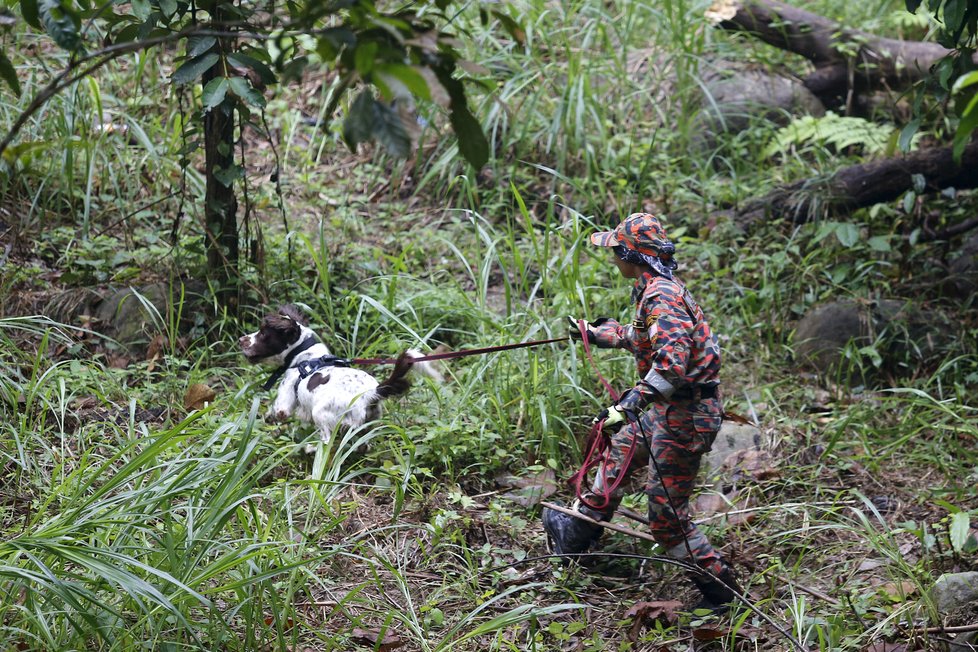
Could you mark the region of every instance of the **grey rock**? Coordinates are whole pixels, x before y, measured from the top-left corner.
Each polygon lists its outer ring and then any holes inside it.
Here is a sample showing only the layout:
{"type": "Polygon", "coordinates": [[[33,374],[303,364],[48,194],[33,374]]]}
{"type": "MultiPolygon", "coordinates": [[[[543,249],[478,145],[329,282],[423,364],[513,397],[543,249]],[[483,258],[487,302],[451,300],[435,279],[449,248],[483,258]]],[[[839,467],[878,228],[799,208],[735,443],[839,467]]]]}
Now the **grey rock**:
{"type": "Polygon", "coordinates": [[[971,298],[978,294],[978,234],[975,234],[965,241],[954,260],[950,263],[947,277],[944,282],[943,289],[946,294],[962,300],[971,298]]]}
{"type": "Polygon", "coordinates": [[[763,445],[763,435],[759,429],[749,424],[740,424],[729,421],[724,421],[721,426],[710,452],[704,455],[701,464],[704,473],[708,476],[716,476],[726,460],[734,453],[744,450],[760,450],[763,445]]]}
{"type": "Polygon", "coordinates": [[[978,602],[978,571],[967,572],[941,575],[932,587],[930,595],[940,613],[945,614],[966,604],[978,602]]]}
{"type": "Polygon", "coordinates": [[[757,68],[736,68],[733,64],[724,63],[704,75],[702,108],[695,118],[693,147],[698,151],[707,151],[715,148],[718,134],[740,132],[757,121],[769,122],[774,126],[786,125],[795,115],[808,115],[821,116],[825,114],[825,108],[821,101],[798,80],[773,74],[757,68]]]}
{"type": "Polygon", "coordinates": [[[150,341],[156,334],[165,334],[171,323],[171,303],[183,299],[184,303],[178,310],[182,319],[178,327],[183,333],[191,324],[190,319],[203,311],[202,296],[206,289],[204,285],[192,282],[185,285],[179,284],[156,283],[136,288],[129,288],[108,294],[95,308],[96,326],[100,332],[116,341],[131,355],[143,352],[150,341]]]}
{"type": "Polygon", "coordinates": [[[911,302],[896,300],[874,301],[836,301],[812,308],[796,325],[792,343],[796,361],[833,380],[853,384],[872,385],[883,371],[895,373],[902,367],[913,368],[933,359],[934,354],[948,343],[952,331],[948,317],[933,307],[922,308],[911,302]],[[857,353],[859,349],[870,345],[876,358],[857,353]]]}
{"type": "Polygon", "coordinates": [[[949,646],[949,652],[978,652],[978,632],[963,632],[954,637],[949,646]]]}
{"type": "Polygon", "coordinates": [[[129,288],[110,295],[99,305],[95,315],[101,324],[103,333],[119,342],[126,349],[133,350],[146,345],[155,333],[163,332],[165,322],[168,299],[168,292],[165,284],[157,283],[138,289],[129,288]]]}
{"type": "Polygon", "coordinates": [[[52,295],[43,308],[43,314],[55,321],[71,325],[86,324],[86,317],[94,316],[97,307],[104,299],[104,295],[96,289],[82,287],[80,288],[69,288],[52,295]]]}

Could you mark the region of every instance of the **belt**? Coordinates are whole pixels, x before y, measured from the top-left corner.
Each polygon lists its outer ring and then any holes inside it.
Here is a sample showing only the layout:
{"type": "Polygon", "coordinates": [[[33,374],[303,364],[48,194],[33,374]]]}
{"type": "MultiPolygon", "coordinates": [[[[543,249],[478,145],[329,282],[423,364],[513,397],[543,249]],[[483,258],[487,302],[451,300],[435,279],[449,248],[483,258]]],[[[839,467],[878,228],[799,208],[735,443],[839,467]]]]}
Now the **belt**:
{"type": "Polygon", "coordinates": [[[701,384],[697,385],[688,386],[678,389],[670,396],[670,400],[698,400],[716,398],[719,394],[719,384],[701,384]]]}

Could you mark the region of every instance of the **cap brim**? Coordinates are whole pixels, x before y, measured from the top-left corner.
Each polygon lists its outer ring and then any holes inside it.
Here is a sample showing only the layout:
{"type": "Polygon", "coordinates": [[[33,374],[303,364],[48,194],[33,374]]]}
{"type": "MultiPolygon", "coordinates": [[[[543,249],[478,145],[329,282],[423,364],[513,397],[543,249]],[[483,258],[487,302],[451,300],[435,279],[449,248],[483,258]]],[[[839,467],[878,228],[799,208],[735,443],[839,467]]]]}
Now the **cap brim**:
{"type": "Polygon", "coordinates": [[[591,243],[598,246],[611,247],[619,244],[615,231],[608,231],[606,232],[601,232],[595,233],[590,236],[591,243]]]}

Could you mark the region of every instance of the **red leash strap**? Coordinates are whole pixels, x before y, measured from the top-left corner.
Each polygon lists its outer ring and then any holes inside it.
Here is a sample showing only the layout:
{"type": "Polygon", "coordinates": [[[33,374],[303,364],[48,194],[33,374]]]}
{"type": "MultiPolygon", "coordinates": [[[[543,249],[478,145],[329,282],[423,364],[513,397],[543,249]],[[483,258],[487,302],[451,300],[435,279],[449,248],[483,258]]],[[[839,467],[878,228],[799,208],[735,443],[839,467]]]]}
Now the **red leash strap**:
{"type": "MultiPolygon", "coordinates": [[[[585,461],[581,467],[568,481],[574,489],[576,498],[584,505],[602,513],[608,506],[614,493],[625,479],[633,459],[637,445],[637,438],[634,431],[636,424],[629,424],[632,434],[630,445],[624,456],[618,474],[609,486],[604,477],[602,482],[603,488],[598,492],[590,492],[582,489],[582,485],[590,471],[604,462],[611,449],[611,436],[603,431],[604,420],[600,420],[593,425],[585,446],[587,450],[585,461]],[[584,493],[595,493],[602,500],[594,502],[586,497],[584,493]]],[[[599,468],[598,472],[603,475],[603,471],[599,468]]]]}
{"type": "Polygon", "coordinates": [[[591,353],[586,322],[582,319],[578,319],[577,324],[578,328],[581,334],[584,350],[587,358],[599,380],[604,386],[613,401],[617,403],[619,395],[610,384],[600,373],[591,353]]]}
{"type": "MultiPolygon", "coordinates": [[[[629,447],[625,454],[618,474],[609,486],[602,477],[603,489],[596,494],[601,500],[594,503],[583,494],[592,493],[581,489],[590,470],[602,465],[611,451],[611,435],[603,431],[604,420],[594,422],[584,447],[586,451],[585,460],[581,467],[568,481],[574,489],[576,498],[584,505],[600,512],[605,510],[610,503],[612,496],[624,480],[634,457],[637,444],[637,437],[635,431],[635,424],[629,424],[632,435],[629,447]]],[[[586,356],[595,373],[613,401],[617,402],[620,395],[600,373],[591,353],[586,322],[578,319],[577,325],[581,335],[586,356]]],[[[597,471],[603,475],[601,468],[597,471]]]]}
{"type": "MultiPolygon", "coordinates": [[[[551,339],[530,341],[473,349],[433,354],[412,358],[412,362],[423,362],[459,358],[468,356],[535,346],[569,340],[569,336],[551,339]]],[[[347,360],[351,364],[368,365],[396,364],[397,358],[355,358],[347,360]]]]}

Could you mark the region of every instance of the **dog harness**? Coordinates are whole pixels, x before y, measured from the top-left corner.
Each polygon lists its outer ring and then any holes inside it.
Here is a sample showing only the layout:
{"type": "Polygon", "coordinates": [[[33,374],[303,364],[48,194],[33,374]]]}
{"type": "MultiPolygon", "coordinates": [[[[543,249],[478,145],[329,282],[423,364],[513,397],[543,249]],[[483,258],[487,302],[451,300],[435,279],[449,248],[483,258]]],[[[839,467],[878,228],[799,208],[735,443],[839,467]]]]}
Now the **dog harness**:
{"type": "Polygon", "coordinates": [[[284,374],[291,366],[296,356],[314,346],[318,341],[312,337],[308,337],[288,354],[280,367],[273,372],[263,385],[263,390],[267,391],[271,389],[274,385],[284,374]]]}

